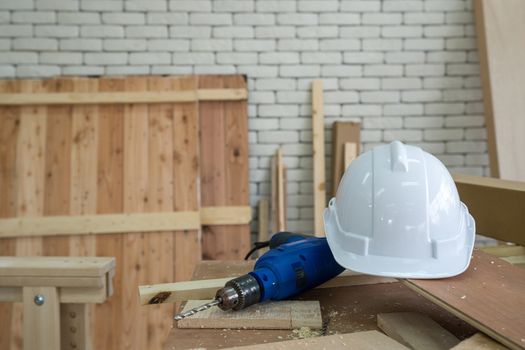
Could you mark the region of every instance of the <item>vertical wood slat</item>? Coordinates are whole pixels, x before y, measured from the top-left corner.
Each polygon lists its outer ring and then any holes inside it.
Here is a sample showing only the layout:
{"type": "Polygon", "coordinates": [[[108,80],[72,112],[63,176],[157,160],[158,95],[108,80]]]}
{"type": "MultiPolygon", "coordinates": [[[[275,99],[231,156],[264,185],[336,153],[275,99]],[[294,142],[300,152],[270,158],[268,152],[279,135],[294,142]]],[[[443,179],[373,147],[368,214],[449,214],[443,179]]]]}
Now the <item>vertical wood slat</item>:
{"type": "MultiPolygon", "coordinates": [[[[148,160],[148,110],[146,104],[135,104],[125,106],[124,129],[124,212],[142,212],[145,208],[144,204],[147,200],[148,160]]],[[[123,348],[146,348],[146,336],[142,330],[148,328],[145,320],[147,316],[147,311],[136,303],[136,295],[125,292],[122,297],[120,315],[134,315],[134,317],[125,317],[123,321],[124,326],[120,341],[123,348]]],[[[125,253],[122,260],[123,272],[122,284],[124,288],[138,285],[147,278],[144,262],[145,252],[145,239],[143,233],[125,234],[123,244],[125,253]]],[[[147,80],[134,77],[125,80],[125,91],[143,91],[147,89],[147,80]]]]}
{"type": "MultiPolygon", "coordinates": [[[[246,101],[213,102],[205,101],[199,104],[200,123],[201,197],[203,206],[232,205],[248,205],[248,173],[246,101]]],[[[250,242],[249,225],[223,225],[203,228],[203,259],[242,259],[244,254],[249,250],[250,242]]],[[[246,82],[241,77],[217,76],[204,76],[199,78],[199,87],[204,89],[230,87],[246,88],[246,82]]]]}
{"type": "MultiPolygon", "coordinates": [[[[102,214],[123,213],[123,195],[124,131],[125,105],[105,105],[99,107],[99,120],[97,186],[97,213],[102,214]]],[[[123,247],[124,236],[120,234],[97,235],[96,244],[97,256],[113,256],[116,260],[115,274],[113,278],[113,295],[106,303],[94,305],[94,324],[107,325],[103,327],[94,327],[92,335],[93,343],[93,349],[117,349],[121,346],[120,335],[123,331],[123,318],[120,312],[121,308],[121,302],[126,286],[122,283],[124,271],[122,263],[124,254],[123,247]]],[[[102,78],[99,83],[99,91],[124,91],[124,80],[119,78],[102,78]]]]}
{"type": "MultiPolygon", "coordinates": [[[[173,211],[173,150],[173,105],[167,104],[148,105],[148,119],[149,123],[148,134],[148,185],[146,211],[156,212],[163,211],[173,211]]],[[[147,261],[147,283],[156,283],[153,281],[166,281],[173,280],[173,264],[169,263],[173,260],[174,238],[174,232],[149,232],[145,238],[147,261]]],[[[169,306],[158,305],[152,308],[146,308],[148,325],[147,340],[147,349],[161,349],[170,329],[173,310],[173,305],[169,306]]],[[[160,91],[171,89],[171,82],[170,78],[150,77],[148,91],[156,90],[160,91]]]]}
{"type": "MultiPolygon", "coordinates": [[[[16,168],[14,166],[16,159],[19,131],[20,133],[20,116],[18,107],[6,107],[2,109],[2,116],[0,120],[0,187],[2,194],[0,197],[0,217],[5,218],[16,216],[17,178],[16,168]]],[[[11,321],[13,316],[14,308],[12,303],[0,303],[0,349],[7,349],[11,348],[15,338],[11,328],[11,321]]],[[[0,240],[0,255],[15,255],[16,249],[16,238],[0,240]]],[[[0,92],[18,92],[18,81],[12,81],[2,80],[0,83],[0,92]]],[[[19,343],[17,348],[21,347],[21,339],[18,338],[19,343]]]]}

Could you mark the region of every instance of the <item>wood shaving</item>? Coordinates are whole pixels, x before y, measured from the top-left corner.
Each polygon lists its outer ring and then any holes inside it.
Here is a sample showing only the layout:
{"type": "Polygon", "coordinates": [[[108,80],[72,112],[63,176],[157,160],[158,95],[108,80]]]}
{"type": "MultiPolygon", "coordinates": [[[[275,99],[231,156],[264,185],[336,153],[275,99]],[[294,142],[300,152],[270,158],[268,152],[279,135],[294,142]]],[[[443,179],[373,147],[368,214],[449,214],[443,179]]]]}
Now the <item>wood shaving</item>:
{"type": "Polygon", "coordinates": [[[313,331],[311,328],[307,327],[302,327],[299,329],[295,329],[292,331],[291,338],[294,339],[304,339],[317,337],[321,335],[322,334],[318,331],[313,331]]]}

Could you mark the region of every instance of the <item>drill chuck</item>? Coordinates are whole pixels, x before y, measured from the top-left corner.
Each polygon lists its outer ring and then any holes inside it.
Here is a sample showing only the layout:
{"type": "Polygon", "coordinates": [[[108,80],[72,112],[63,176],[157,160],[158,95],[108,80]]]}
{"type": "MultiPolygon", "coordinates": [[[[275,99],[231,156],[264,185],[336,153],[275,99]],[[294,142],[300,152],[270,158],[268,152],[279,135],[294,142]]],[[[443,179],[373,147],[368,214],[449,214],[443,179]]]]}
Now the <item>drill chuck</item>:
{"type": "Polygon", "coordinates": [[[261,297],[261,287],[255,278],[249,274],[247,274],[231,280],[226,283],[225,287],[218,290],[214,299],[222,301],[217,306],[223,310],[228,310],[232,309],[237,311],[259,302],[261,297]]]}

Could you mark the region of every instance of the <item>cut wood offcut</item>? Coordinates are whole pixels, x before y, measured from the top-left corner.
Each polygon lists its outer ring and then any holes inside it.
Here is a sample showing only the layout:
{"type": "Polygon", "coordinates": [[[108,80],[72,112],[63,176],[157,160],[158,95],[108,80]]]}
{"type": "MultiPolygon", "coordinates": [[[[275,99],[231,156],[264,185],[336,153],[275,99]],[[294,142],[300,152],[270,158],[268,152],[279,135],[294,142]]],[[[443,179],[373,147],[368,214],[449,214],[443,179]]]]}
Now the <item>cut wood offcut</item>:
{"type": "MultiPolygon", "coordinates": [[[[217,307],[213,307],[181,320],[177,324],[178,328],[209,328],[252,329],[292,329],[304,327],[308,327],[312,329],[320,329],[322,325],[321,311],[319,301],[307,301],[287,300],[270,302],[253,305],[245,309],[237,311],[230,310],[224,311],[217,307]]],[[[189,300],[184,307],[183,312],[206,303],[211,300],[189,300]]]]}

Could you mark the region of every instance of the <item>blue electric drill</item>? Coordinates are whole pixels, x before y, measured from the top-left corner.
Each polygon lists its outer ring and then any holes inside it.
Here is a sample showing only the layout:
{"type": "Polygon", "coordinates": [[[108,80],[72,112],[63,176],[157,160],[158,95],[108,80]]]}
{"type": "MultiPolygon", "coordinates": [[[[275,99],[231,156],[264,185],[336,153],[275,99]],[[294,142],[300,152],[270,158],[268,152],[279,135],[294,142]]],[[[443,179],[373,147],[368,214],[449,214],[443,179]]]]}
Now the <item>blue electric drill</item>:
{"type": "Polygon", "coordinates": [[[252,272],[228,281],[225,286],[217,291],[214,300],[206,304],[176,315],[174,320],[179,320],[214,306],[217,306],[223,310],[240,310],[254,304],[268,300],[283,300],[304,291],[315,287],[331,279],[341,273],[344,269],[335,260],[330,250],[326,239],[300,235],[287,232],[280,232],[273,235],[269,242],[258,242],[247,257],[257,249],[267,246],[271,249],[261,256],[257,261],[252,272]]]}

